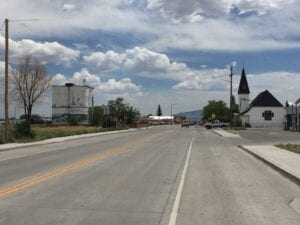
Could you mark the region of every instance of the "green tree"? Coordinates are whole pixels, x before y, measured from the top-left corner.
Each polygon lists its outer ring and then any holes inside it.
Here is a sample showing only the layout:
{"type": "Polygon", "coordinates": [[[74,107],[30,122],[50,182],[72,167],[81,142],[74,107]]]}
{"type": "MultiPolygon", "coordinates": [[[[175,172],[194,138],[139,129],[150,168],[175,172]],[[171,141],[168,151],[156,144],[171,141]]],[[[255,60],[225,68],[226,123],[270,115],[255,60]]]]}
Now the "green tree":
{"type": "Polygon", "coordinates": [[[158,106],[156,115],[158,116],[162,116],[162,110],[160,104],[158,106]]]}
{"type": "Polygon", "coordinates": [[[128,104],[124,103],[124,99],[122,98],[118,98],[114,100],[110,100],[108,103],[109,110],[109,114],[108,116],[111,120],[115,122],[115,125],[120,124],[124,125],[127,124],[134,124],[137,120],[140,115],[140,114],[139,110],[133,107],[128,104]]]}
{"type": "Polygon", "coordinates": [[[223,101],[219,101],[211,100],[213,101],[209,101],[207,105],[203,108],[203,119],[206,120],[213,120],[212,115],[215,115],[214,118],[215,119],[223,121],[229,121],[230,119],[230,113],[229,109],[223,101]]]}
{"type": "Polygon", "coordinates": [[[104,114],[103,110],[100,106],[97,106],[89,108],[89,123],[94,126],[98,126],[102,125],[102,123],[104,119],[104,114]]]}
{"type": "Polygon", "coordinates": [[[124,99],[119,97],[115,100],[110,100],[108,103],[108,105],[111,118],[117,123],[115,124],[124,122],[126,114],[126,104],[124,103],[124,99]]]}
{"type": "Polygon", "coordinates": [[[140,115],[140,112],[136,109],[131,106],[128,106],[126,110],[126,114],[127,116],[126,120],[127,124],[132,124],[136,123],[137,120],[140,115]]]}

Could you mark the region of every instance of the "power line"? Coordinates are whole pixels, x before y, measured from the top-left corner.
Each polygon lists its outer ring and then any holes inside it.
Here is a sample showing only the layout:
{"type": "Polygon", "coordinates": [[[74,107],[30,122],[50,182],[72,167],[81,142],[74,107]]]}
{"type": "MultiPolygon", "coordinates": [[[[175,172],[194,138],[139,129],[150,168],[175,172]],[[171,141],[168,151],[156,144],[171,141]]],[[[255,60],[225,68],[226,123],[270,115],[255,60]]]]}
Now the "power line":
{"type": "Polygon", "coordinates": [[[11,22],[17,22],[30,21],[38,21],[41,19],[16,19],[14,20],[8,20],[11,22]]]}

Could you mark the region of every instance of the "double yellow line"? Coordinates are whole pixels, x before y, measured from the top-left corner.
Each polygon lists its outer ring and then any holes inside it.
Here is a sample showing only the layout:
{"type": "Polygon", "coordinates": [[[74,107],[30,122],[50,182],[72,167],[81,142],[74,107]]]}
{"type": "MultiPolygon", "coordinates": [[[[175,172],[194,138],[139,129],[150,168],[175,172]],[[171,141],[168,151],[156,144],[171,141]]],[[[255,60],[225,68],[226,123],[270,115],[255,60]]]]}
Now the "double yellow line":
{"type": "Polygon", "coordinates": [[[0,190],[0,197],[10,194],[36,184],[40,183],[49,179],[66,173],[72,171],[76,169],[92,163],[99,160],[102,160],[127,151],[137,146],[145,143],[153,139],[163,138],[166,135],[172,132],[173,130],[169,131],[163,132],[153,135],[149,136],[146,137],[119,147],[113,148],[97,154],[83,160],[81,160],[64,167],[56,169],[42,175],[34,177],[17,184],[1,189],[0,190]]]}

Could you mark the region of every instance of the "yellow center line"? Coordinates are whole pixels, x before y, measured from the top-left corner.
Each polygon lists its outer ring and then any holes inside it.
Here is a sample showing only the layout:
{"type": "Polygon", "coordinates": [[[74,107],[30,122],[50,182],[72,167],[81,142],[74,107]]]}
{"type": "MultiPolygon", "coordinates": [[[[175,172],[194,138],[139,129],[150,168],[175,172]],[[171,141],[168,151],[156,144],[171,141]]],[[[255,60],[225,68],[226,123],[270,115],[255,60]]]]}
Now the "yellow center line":
{"type": "Polygon", "coordinates": [[[83,160],[78,161],[67,166],[61,168],[55,169],[49,172],[39,176],[34,177],[17,184],[1,189],[0,190],[0,197],[10,194],[36,184],[40,183],[49,179],[66,173],[76,169],[92,163],[96,161],[105,159],[130,150],[132,148],[145,143],[153,139],[161,138],[167,135],[172,132],[174,130],[170,131],[163,132],[140,139],[138,141],[132,142],[122,146],[110,149],[92,156],[83,160]]]}

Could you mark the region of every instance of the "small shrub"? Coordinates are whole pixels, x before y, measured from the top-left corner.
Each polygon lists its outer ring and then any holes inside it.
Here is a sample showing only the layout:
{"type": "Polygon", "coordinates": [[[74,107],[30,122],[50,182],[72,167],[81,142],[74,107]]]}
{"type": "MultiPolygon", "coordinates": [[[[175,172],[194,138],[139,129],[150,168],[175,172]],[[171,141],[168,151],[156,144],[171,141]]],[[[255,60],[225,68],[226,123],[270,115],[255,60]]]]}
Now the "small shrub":
{"type": "Polygon", "coordinates": [[[14,138],[19,139],[25,138],[29,138],[33,139],[36,135],[31,129],[31,125],[26,121],[23,121],[23,122],[15,124],[13,131],[13,134],[14,138]]]}
{"type": "Polygon", "coordinates": [[[74,115],[70,115],[67,120],[68,120],[68,124],[74,126],[74,125],[78,125],[80,121],[80,119],[74,115]]]}

